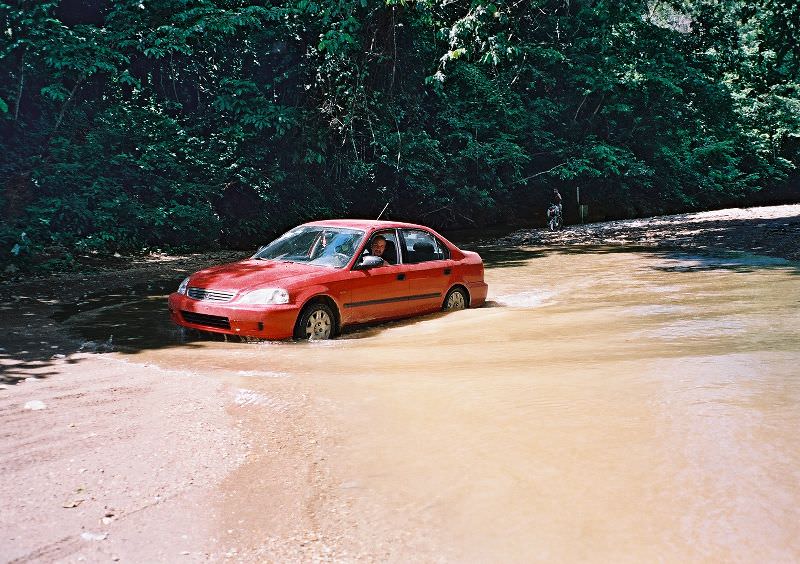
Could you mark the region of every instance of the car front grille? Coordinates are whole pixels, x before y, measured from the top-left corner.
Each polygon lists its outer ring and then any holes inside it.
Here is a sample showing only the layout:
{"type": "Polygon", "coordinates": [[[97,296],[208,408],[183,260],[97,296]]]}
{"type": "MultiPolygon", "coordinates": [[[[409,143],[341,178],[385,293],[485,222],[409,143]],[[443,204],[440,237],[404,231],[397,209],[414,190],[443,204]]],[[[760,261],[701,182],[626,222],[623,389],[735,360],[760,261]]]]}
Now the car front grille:
{"type": "Polygon", "coordinates": [[[231,300],[235,296],[235,292],[215,290],[193,287],[189,287],[187,291],[188,297],[197,300],[213,301],[226,302],[231,300]]]}
{"type": "Polygon", "coordinates": [[[203,314],[181,310],[181,315],[185,321],[192,324],[225,329],[230,329],[230,323],[227,317],[203,314]]]}

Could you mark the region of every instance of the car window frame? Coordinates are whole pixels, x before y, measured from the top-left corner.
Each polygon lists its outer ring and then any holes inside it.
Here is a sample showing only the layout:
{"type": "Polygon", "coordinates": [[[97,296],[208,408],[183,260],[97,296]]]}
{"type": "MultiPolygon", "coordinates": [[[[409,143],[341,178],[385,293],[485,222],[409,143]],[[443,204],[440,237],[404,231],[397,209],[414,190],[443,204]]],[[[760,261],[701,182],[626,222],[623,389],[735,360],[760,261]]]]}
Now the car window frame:
{"type": "Polygon", "coordinates": [[[448,246],[432,231],[419,227],[407,228],[398,228],[398,234],[402,239],[402,243],[401,256],[402,254],[404,264],[410,265],[415,264],[423,264],[429,262],[431,262],[451,260],[452,254],[448,246]],[[439,248],[439,249],[443,257],[417,262],[409,262],[405,260],[407,258],[408,250],[405,237],[405,231],[416,231],[424,233],[431,237],[439,248]]]}
{"type": "Polygon", "coordinates": [[[359,259],[367,254],[371,254],[371,242],[376,236],[388,233],[392,233],[394,238],[393,242],[396,248],[395,251],[397,255],[397,262],[393,264],[387,262],[384,266],[398,266],[405,263],[400,250],[401,241],[400,239],[399,228],[383,228],[377,229],[368,234],[364,239],[364,243],[359,251],[356,255],[356,259],[351,270],[354,269],[359,259]]]}

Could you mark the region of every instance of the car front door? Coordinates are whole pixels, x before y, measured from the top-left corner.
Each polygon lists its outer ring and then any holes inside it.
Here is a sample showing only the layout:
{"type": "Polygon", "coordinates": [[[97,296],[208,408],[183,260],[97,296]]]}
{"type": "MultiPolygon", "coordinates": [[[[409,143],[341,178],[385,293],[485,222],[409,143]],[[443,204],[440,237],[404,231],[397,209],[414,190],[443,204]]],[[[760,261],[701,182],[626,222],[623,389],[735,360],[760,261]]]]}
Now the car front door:
{"type": "MultiPolygon", "coordinates": [[[[376,320],[400,317],[406,314],[409,284],[405,271],[405,265],[385,263],[384,265],[367,268],[359,268],[357,263],[351,272],[347,290],[341,296],[343,307],[343,319],[345,323],[359,323],[376,320]]],[[[390,243],[389,248],[394,249],[397,244],[397,236],[395,230],[375,233],[366,244],[364,252],[369,253],[371,241],[377,236],[382,236],[390,243]]],[[[397,256],[391,256],[390,260],[397,262],[397,256]]]]}

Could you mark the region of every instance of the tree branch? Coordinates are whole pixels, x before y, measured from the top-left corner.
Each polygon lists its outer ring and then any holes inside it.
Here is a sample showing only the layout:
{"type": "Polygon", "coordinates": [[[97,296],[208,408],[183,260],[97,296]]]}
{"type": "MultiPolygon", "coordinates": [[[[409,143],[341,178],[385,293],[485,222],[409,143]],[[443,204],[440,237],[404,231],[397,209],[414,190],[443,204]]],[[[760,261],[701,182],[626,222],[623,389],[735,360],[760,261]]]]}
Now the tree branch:
{"type": "Polygon", "coordinates": [[[534,178],[548,173],[567,164],[568,164],[566,161],[555,166],[550,169],[540,172],[526,178],[522,179],[516,181],[515,184],[526,182],[534,178]]]}
{"type": "Polygon", "coordinates": [[[24,50],[22,53],[20,65],[20,75],[18,88],[15,105],[14,118],[14,122],[17,123],[23,90],[25,69],[25,58],[28,50],[24,50]]]}
{"type": "Polygon", "coordinates": [[[85,77],[82,77],[76,81],[76,82],[63,105],[57,119],[52,131],[50,137],[57,131],[64,117],[66,109],[69,104],[72,100],[78,88],[83,81],[85,77]]]}

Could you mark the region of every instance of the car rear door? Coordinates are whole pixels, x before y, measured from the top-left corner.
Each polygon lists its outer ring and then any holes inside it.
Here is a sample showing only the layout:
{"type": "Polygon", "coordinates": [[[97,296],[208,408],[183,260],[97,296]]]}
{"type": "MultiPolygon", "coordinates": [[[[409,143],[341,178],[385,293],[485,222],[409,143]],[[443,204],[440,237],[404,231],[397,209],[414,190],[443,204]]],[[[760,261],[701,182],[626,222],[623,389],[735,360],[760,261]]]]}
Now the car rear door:
{"type": "Polygon", "coordinates": [[[409,283],[409,294],[406,310],[407,314],[416,314],[439,310],[442,305],[445,293],[450,286],[452,278],[453,262],[450,258],[448,248],[435,237],[434,233],[421,229],[402,229],[400,233],[401,241],[402,258],[405,264],[406,277],[409,283]]]}

